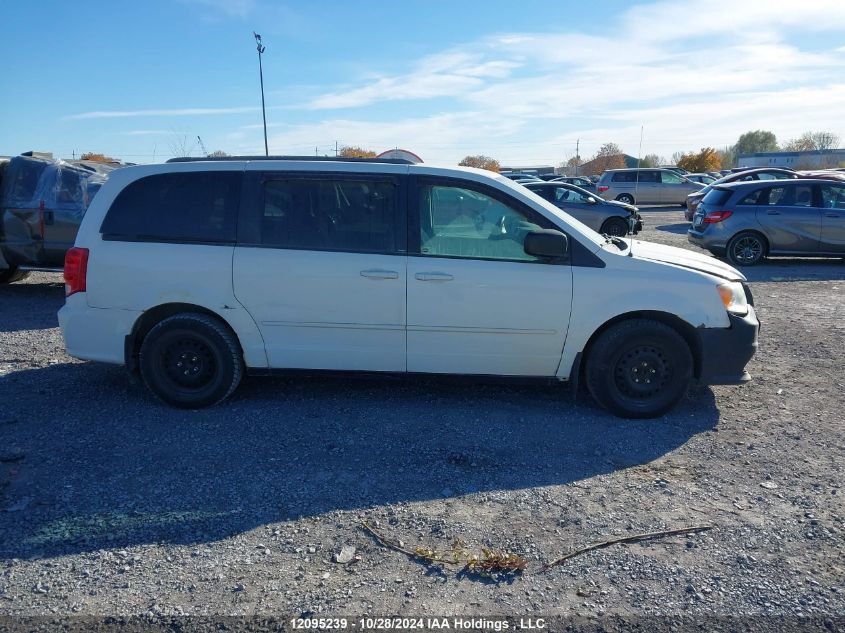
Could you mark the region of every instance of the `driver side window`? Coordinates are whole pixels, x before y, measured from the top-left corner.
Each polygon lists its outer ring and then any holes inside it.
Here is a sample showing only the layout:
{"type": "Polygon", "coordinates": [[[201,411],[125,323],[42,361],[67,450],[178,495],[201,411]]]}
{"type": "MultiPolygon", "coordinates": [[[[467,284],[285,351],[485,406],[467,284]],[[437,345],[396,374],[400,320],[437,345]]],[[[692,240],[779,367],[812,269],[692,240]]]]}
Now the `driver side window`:
{"type": "Polygon", "coordinates": [[[528,219],[525,214],[481,192],[461,187],[434,185],[421,185],[419,189],[420,251],[422,255],[517,261],[535,261],[539,259],[524,252],[523,245],[526,233],[543,228],[528,219]]]}

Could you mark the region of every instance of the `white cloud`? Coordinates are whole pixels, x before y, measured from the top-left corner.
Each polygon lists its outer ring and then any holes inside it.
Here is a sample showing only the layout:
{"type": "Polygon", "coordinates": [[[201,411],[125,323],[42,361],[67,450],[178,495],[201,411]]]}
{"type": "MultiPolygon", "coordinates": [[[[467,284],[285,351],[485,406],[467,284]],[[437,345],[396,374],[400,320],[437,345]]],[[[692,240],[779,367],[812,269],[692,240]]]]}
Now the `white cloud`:
{"type": "Polygon", "coordinates": [[[165,130],[132,130],[124,133],[125,135],[130,136],[141,136],[156,135],[171,134],[173,131],[165,130]]]}
{"type": "Polygon", "coordinates": [[[301,126],[273,138],[281,144],[298,143],[304,147],[339,137],[373,149],[401,145],[432,157],[456,160],[466,154],[485,151],[507,160],[558,160],[575,139],[582,138],[581,155],[589,155],[604,141],[617,141],[630,153],[636,152],[641,124],[659,153],[710,145],[727,145],[745,130],[768,127],[786,139],[812,127],[843,133],[841,118],[841,48],[825,52],[807,50],[794,36],[845,30],[845,4],[840,0],[820,0],[799,6],[785,5],[773,10],[771,0],[673,0],[633,6],[603,27],[600,36],[576,31],[496,34],[419,60],[404,73],[376,75],[315,97],[305,107],[312,110],[355,108],[372,104],[404,100],[424,102],[438,96],[438,113],[400,121],[356,121],[343,117],[301,126]]]}
{"type": "Polygon", "coordinates": [[[125,111],[95,111],[65,116],[63,120],[78,120],[108,118],[156,117],[192,116],[205,115],[218,115],[248,113],[258,111],[258,107],[231,107],[229,108],[193,108],[171,109],[156,109],[125,111]]]}

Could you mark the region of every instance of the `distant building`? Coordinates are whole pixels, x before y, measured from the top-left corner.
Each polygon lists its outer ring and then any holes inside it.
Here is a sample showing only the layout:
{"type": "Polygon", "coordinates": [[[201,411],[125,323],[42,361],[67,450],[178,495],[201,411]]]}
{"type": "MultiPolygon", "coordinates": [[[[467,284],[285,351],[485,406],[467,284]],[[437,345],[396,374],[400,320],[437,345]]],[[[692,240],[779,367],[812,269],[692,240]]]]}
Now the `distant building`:
{"type": "Polygon", "coordinates": [[[504,174],[511,173],[521,173],[539,176],[553,174],[555,173],[555,167],[550,165],[532,166],[506,166],[502,165],[499,172],[504,174]]]}
{"type": "Polygon", "coordinates": [[[836,167],[845,162],[845,149],[830,149],[826,150],[783,152],[761,152],[750,154],[742,154],[737,157],[737,166],[742,167],[785,167],[795,169],[817,168],[836,167]]]}

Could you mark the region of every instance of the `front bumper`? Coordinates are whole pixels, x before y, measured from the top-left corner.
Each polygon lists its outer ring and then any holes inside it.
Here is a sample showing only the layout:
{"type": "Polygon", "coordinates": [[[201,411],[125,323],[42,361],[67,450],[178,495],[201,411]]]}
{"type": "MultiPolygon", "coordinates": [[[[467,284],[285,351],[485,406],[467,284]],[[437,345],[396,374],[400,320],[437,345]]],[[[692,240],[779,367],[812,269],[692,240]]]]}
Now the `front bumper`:
{"type": "Polygon", "coordinates": [[[730,324],[729,328],[699,328],[698,333],[700,338],[701,362],[700,371],[698,379],[701,384],[739,384],[747,382],[752,378],[744,368],[757,350],[760,324],[753,306],[749,305],[749,313],[745,316],[729,315],[730,324]]]}

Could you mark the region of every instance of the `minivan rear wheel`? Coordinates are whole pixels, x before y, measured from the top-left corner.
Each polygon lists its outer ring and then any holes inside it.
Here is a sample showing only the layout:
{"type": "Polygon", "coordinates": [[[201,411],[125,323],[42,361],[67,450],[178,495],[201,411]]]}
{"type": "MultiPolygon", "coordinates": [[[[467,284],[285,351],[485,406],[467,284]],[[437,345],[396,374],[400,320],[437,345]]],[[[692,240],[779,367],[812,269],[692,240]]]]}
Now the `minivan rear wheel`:
{"type": "Polygon", "coordinates": [[[628,418],[652,418],[661,416],[673,408],[684,396],[692,379],[693,359],[689,346],[677,331],[665,323],[648,319],[632,319],[615,324],[602,333],[592,346],[587,359],[586,370],[587,386],[594,399],[617,416],[628,418]]]}
{"type": "Polygon", "coordinates": [[[28,277],[30,273],[29,271],[22,271],[16,267],[11,267],[4,269],[0,269],[0,284],[6,284],[20,281],[28,277]]]}
{"type": "Polygon", "coordinates": [[[627,221],[621,218],[613,217],[608,219],[602,224],[600,232],[611,236],[624,237],[628,234],[629,227],[627,221]]]}
{"type": "Polygon", "coordinates": [[[635,201],[633,196],[629,194],[621,194],[616,197],[616,200],[622,203],[627,204],[633,205],[635,201]]]}
{"type": "Polygon", "coordinates": [[[766,252],[766,243],[764,238],[758,233],[751,231],[745,231],[737,234],[728,242],[726,250],[727,257],[732,264],[739,266],[751,266],[759,263],[764,259],[766,252]]]}
{"type": "Polygon", "coordinates": [[[180,408],[195,409],[214,405],[226,399],[237,387],[243,374],[243,362],[240,348],[235,336],[220,320],[205,314],[197,313],[181,313],[165,319],[152,328],[143,340],[140,351],[140,371],[144,382],[151,392],[167,404],[180,408]]]}

